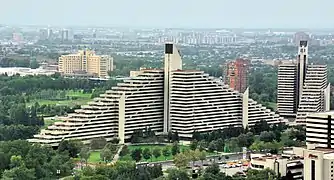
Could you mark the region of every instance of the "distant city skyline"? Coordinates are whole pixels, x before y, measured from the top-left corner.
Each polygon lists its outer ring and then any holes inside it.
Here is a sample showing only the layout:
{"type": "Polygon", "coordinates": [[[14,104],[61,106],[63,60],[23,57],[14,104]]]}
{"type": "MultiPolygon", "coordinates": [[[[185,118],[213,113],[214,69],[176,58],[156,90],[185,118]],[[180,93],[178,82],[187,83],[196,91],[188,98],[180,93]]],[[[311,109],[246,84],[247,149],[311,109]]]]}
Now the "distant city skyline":
{"type": "Polygon", "coordinates": [[[2,1],[2,9],[0,12],[0,24],[23,25],[80,26],[114,26],[137,27],[176,28],[334,28],[334,26],[329,23],[334,14],[332,9],[334,2],[327,0],[312,0],[308,1],[296,0],[292,1],[285,0],[277,1],[255,0],[250,1],[242,0],[214,0],[198,1],[184,0],[180,1],[174,0],[165,1],[153,0],[98,0],[94,1],[82,0],[59,0],[55,1],[35,0],[26,1],[20,0],[2,1]]]}

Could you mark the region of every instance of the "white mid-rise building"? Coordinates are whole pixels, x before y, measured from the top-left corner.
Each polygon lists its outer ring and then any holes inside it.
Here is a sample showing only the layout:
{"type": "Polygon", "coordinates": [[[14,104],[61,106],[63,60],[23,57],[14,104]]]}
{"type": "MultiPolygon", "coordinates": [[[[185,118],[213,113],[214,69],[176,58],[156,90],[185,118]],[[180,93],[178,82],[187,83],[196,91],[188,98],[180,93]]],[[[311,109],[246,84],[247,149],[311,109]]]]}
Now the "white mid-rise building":
{"type": "Polygon", "coordinates": [[[327,80],[327,65],[318,65],[308,64],[308,45],[307,41],[300,41],[300,45],[298,51],[298,56],[297,61],[292,61],[291,63],[287,63],[279,65],[278,72],[277,106],[278,113],[282,116],[288,118],[294,119],[297,124],[305,125],[305,121],[307,113],[321,112],[328,111],[330,107],[329,103],[330,97],[330,86],[327,80]]]}
{"type": "Polygon", "coordinates": [[[334,111],[327,111],[329,112],[314,113],[310,113],[307,115],[306,122],[306,140],[307,144],[313,144],[317,146],[317,147],[330,148],[334,148],[334,136],[331,134],[334,133],[334,111]]]}
{"type": "Polygon", "coordinates": [[[164,69],[142,69],[141,72],[133,74],[132,78],[128,79],[109,90],[93,101],[83,106],[74,113],[63,118],[63,122],[58,122],[44,130],[33,138],[28,141],[33,142],[38,142],[55,146],[63,139],[77,139],[85,141],[98,137],[105,137],[107,140],[113,138],[120,138],[120,142],[123,143],[129,139],[135,130],[142,130],[149,127],[153,131],[160,133],[166,133],[169,131],[177,131],[180,137],[184,139],[191,138],[194,131],[203,132],[208,132],[233,126],[246,127],[254,125],[256,121],[265,120],[270,124],[275,123],[286,122],[283,118],[249,98],[249,94],[248,89],[242,94],[231,89],[220,80],[210,76],[202,71],[192,70],[182,70],[182,63],[180,54],[173,44],[166,44],[165,61],[165,65],[164,69]]]}

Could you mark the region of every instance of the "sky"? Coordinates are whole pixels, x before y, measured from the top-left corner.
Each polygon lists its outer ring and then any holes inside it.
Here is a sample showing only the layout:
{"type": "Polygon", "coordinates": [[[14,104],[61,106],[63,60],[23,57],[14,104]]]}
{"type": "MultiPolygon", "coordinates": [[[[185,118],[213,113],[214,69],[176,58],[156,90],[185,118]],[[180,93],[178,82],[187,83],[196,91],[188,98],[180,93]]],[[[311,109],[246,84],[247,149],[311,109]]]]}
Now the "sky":
{"type": "Polygon", "coordinates": [[[69,26],[73,25],[86,26],[114,26],[137,27],[192,28],[334,28],[333,18],[334,16],[334,0],[239,0],[0,0],[1,5],[0,14],[0,24],[23,25],[40,25],[69,26]]]}

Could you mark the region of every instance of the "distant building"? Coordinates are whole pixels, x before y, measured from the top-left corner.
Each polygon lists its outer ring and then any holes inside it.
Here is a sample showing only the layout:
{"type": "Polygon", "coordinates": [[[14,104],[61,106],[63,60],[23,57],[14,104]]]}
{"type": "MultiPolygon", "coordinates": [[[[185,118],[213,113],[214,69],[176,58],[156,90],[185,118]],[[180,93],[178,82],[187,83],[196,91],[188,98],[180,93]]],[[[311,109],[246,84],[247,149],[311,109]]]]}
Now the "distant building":
{"type": "Polygon", "coordinates": [[[77,54],[63,55],[59,58],[59,62],[58,64],[59,68],[59,72],[63,74],[63,75],[70,76],[77,74],[82,74],[97,77],[104,77],[108,76],[108,71],[112,71],[113,69],[113,58],[107,55],[97,55],[92,51],[82,50],[84,51],[79,51],[77,54]]]}
{"type": "Polygon", "coordinates": [[[63,29],[61,32],[61,40],[64,41],[68,41],[69,39],[69,31],[67,29],[63,29]]]}
{"type": "Polygon", "coordinates": [[[311,40],[310,36],[306,33],[304,32],[298,32],[294,34],[293,39],[293,43],[297,45],[298,46],[299,46],[299,42],[302,41],[306,41],[310,42],[311,40]]]}
{"type": "Polygon", "coordinates": [[[13,33],[13,41],[16,42],[21,42],[23,39],[23,35],[20,33],[13,33]]]}
{"type": "Polygon", "coordinates": [[[5,75],[11,76],[19,74],[20,76],[37,75],[52,75],[56,73],[58,71],[54,70],[51,70],[40,68],[35,69],[19,67],[11,67],[7,68],[0,68],[0,75],[5,75]]]}
{"type": "Polygon", "coordinates": [[[329,110],[329,106],[330,86],[327,80],[327,65],[320,65],[308,64],[308,41],[300,41],[300,45],[298,51],[298,56],[296,62],[287,63],[279,65],[278,72],[277,106],[278,111],[281,116],[288,118],[296,118],[296,123],[304,124],[307,113],[323,112],[329,110]]]}
{"type": "Polygon", "coordinates": [[[54,38],[53,30],[52,29],[48,29],[48,39],[51,40],[54,38]]]}
{"type": "Polygon", "coordinates": [[[225,82],[233,89],[238,91],[242,93],[247,89],[248,85],[248,75],[249,65],[249,61],[244,59],[237,59],[226,63],[226,68],[225,82]]]}
{"type": "Polygon", "coordinates": [[[42,40],[47,40],[48,38],[48,30],[46,29],[40,29],[39,39],[42,40]]]}

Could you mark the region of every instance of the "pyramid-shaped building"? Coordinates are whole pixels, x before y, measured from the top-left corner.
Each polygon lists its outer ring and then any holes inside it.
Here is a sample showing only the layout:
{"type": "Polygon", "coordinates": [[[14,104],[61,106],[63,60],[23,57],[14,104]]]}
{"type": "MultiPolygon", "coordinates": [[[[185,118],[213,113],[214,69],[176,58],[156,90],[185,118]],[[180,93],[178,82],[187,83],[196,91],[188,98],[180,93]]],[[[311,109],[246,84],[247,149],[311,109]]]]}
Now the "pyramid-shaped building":
{"type": "Polygon", "coordinates": [[[148,127],[152,130],[158,133],[166,133],[169,131],[177,131],[181,139],[187,139],[191,138],[194,131],[201,132],[208,132],[233,126],[245,127],[254,125],[256,121],[265,120],[270,124],[284,122],[286,121],[281,117],[255,101],[249,98],[248,88],[243,94],[233,90],[226,85],[221,80],[210,76],[203,71],[195,70],[182,70],[182,62],[180,54],[174,44],[166,44],[165,51],[164,69],[148,69],[140,70],[135,77],[124,81],[93,100],[93,101],[83,106],[74,113],[62,118],[63,122],[57,122],[41,132],[28,141],[57,146],[62,139],[73,139],[87,141],[99,137],[103,137],[108,140],[114,138],[119,138],[121,143],[128,141],[135,130],[142,130],[148,127]]]}

